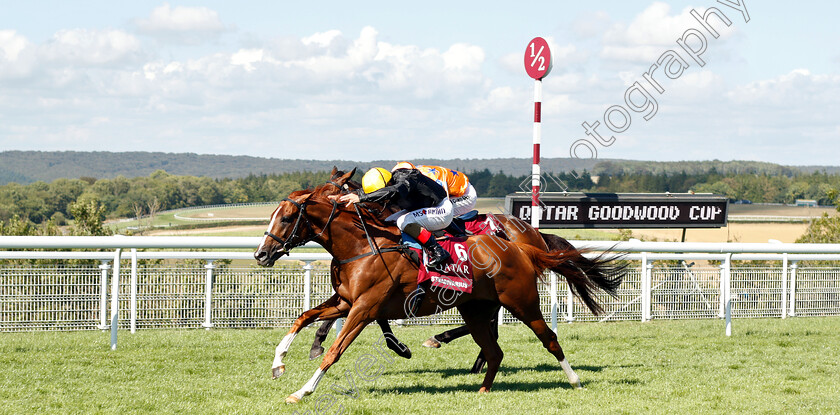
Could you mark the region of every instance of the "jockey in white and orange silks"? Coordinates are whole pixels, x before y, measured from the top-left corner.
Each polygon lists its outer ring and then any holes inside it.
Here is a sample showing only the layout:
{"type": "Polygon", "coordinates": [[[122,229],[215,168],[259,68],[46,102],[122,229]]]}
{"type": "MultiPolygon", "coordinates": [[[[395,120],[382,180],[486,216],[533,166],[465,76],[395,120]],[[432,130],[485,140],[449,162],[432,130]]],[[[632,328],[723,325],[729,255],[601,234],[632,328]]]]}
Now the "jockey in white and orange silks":
{"type": "Polygon", "coordinates": [[[440,184],[447,190],[448,196],[453,206],[453,217],[457,218],[475,209],[477,199],[477,194],[475,188],[470,184],[469,179],[464,173],[440,166],[414,165],[409,162],[404,161],[396,164],[392,170],[401,169],[417,169],[424,175],[436,181],[440,184]]]}

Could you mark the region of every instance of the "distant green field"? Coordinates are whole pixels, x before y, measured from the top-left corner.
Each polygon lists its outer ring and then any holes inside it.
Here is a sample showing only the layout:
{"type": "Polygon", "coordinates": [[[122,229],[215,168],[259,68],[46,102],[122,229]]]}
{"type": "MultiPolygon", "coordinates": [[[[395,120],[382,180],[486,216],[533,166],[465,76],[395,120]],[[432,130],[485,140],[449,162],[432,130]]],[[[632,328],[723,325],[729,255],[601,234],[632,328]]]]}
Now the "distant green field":
{"type": "MultiPolygon", "coordinates": [[[[199,224],[206,227],[200,229],[190,229],[165,233],[195,236],[261,236],[267,223],[267,219],[275,207],[272,203],[261,206],[228,207],[186,209],[175,212],[165,212],[155,217],[153,224],[159,230],[165,230],[171,227],[199,224]],[[266,224],[256,225],[225,221],[224,225],[214,226],[215,221],[205,221],[183,220],[179,218],[197,218],[208,219],[215,218],[220,220],[233,218],[244,219],[249,218],[257,220],[264,220],[266,224]]],[[[543,231],[557,234],[567,239],[602,240],[613,240],[617,238],[617,234],[613,232],[587,229],[552,229],[543,231]]],[[[496,213],[504,212],[504,198],[479,198],[476,208],[483,213],[491,212],[496,213]]],[[[127,228],[139,226],[136,220],[110,223],[120,232],[125,232],[127,228]]],[[[142,224],[146,225],[146,218],[142,224]]]]}
{"type": "Polygon", "coordinates": [[[288,373],[274,382],[268,377],[274,350],[285,330],[152,330],[120,334],[118,351],[109,351],[107,332],[55,332],[7,333],[0,335],[0,414],[62,413],[133,413],[247,414],[336,413],[340,405],[349,414],[456,414],[699,413],[840,413],[840,318],[811,318],[735,320],[733,337],[725,337],[721,320],[599,323],[576,323],[559,327],[560,343],[584,383],[585,390],[572,390],[555,360],[523,324],[502,326],[499,340],[506,355],[491,394],[476,394],[483,375],[467,374],[478,349],[469,339],[458,340],[438,350],[421,348],[418,343],[443,329],[439,327],[396,328],[396,332],[415,352],[412,360],[381,358],[372,347],[381,332],[375,327],[366,329],[341,360],[326,375],[317,391],[297,406],[285,406],[284,399],[303,385],[311,376],[321,360],[309,361],[307,355],[313,332],[309,328],[298,337],[286,359],[288,373]],[[362,379],[356,371],[372,358],[377,359],[362,379]],[[333,399],[331,411],[319,411],[318,404],[333,399]],[[349,395],[340,394],[341,389],[354,391],[349,395]]]}
{"type": "MultiPolygon", "coordinates": [[[[189,229],[175,234],[199,236],[261,236],[264,230],[263,226],[267,225],[268,218],[277,205],[271,203],[257,206],[219,207],[210,208],[202,207],[164,212],[156,216],[153,224],[158,230],[188,226],[202,226],[201,230],[189,229]],[[252,222],[240,222],[244,219],[252,219],[252,222]],[[202,220],[188,220],[189,218],[202,220]]],[[[838,214],[833,209],[783,206],[751,205],[734,205],[730,206],[730,214],[739,215],[762,215],[799,217],[817,215],[827,212],[831,214],[838,214]]],[[[546,229],[542,231],[557,234],[567,239],[578,240],[617,240],[619,237],[616,231],[588,229],[546,229]]],[[[504,198],[479,198],[476,208],[483,213],[502,213],[504,209],[504,198]]],[[[123,234],[130,228],[139,226],[137,220],[110,222],[110,225],[123,234]]],[[[147,219],[143,219],[142,226],[148,226],[147,219]]]]}

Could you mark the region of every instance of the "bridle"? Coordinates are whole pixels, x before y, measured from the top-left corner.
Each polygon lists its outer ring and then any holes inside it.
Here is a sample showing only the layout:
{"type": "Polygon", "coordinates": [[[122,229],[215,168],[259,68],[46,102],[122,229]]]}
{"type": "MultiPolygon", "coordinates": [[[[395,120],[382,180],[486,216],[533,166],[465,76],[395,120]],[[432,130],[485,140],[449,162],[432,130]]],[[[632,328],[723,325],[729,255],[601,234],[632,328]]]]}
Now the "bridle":
{"type": "MultiPolygon", "coordinates": [[[[332,200],[332,209],[327,221],[320,232],[309,237],[294,241],[300,227],[304,220],[312,227],[312,223],[307,214],[306,215],[307,199],[302,204],[289,198],[283,198],[281,202],[286,201],[292,204],[298,208],[298,214],[289,237],[285,240],[274,234],[269,231],[264,232],[264,235],[272,238],[283,247],[280,251],[281,255],[287,253],[292,249],[303,245],[322,236],[335,218],[338,211],[338,201],[332,200]]],[[[400,244],[395,246],[383,247],[379,247],[370,235],[367,229],[361,212],[358,205],[354,204],[355,212],[360,220],[360,224],[371,249],[370,251],[345,260],[339,260],[339,264],[345,264],[372,255],[381,255],[383,253],[396,251],[403,252],[407,250],[407,246],[400,244]]],[[[345,193],[350,190],[348,184],[340,185],[333,181],[326,182],[335,186],[345,193]]],[[[368,207],[363,207],[363,209],[370,211],[368,207]]]]}
{"type": "MultiPolygon", "coordinates": [[[[307,201],[300,203],[289,198],[284,198],[280,202],[286,201],[292,204],[298,208],[298,214],[289,237],[285,240],[267,230],[264,235],[271,237],[282,246],[280,253],[287,253],[292,249],[303,245],[322,236],[336,216],[338,209],[338,203],[334,200],[332,200],[333,207],[326,223],[319,233],[313,235],[306,238],[300,238],[298,232],[304,220],[312,228],[312,222],[306,213],[307,201]],[[295,236],[299,238],[298,241],[294,241],[295,236]]],[[[328,182],[337,186],[335,182],[328,182]]]]}

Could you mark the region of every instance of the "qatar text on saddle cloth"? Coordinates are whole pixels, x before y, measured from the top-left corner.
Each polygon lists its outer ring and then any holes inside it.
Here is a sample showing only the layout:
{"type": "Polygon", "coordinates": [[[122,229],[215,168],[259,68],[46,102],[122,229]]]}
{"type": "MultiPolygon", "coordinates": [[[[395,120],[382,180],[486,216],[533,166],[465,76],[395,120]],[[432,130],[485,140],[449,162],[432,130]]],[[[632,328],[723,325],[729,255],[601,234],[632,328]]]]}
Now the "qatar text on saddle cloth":
{"type": "MultiPolygon", "coordinates": [[[[472,265],[468,247],[464,243],[466,239],[451,237],[440,242],[441,246],[450,253],[451,261],[444,266],[442,270],[430,269],[426,266],[425,252],[422,256],[423,260],[418,273],[418,284],[428,280],[432,280],[432,286],[468,293],[472,292],[473,280],[472,265]]],[[[464,223],[464,228],[473,235],[495,234],[503,228],[494,215],[478,215],[464,223]]],[[[418,254],[422,253],[418,249],[418,254]]]]}
{"type": "Polygon", "coordinates": [[[423,260],[418,273],[418,284],[431,280],[432,287],[439,287],[467,293],[471,293],[473,284],[473,278],[472,266],[467,247],[464,238],[452,238],[440,241],[439,242],[442,247],[449,252],[452,259],[440,267],[443,269],[431,269],[426,266],[427,259],[424,251],[423,256],[423,260]]]}

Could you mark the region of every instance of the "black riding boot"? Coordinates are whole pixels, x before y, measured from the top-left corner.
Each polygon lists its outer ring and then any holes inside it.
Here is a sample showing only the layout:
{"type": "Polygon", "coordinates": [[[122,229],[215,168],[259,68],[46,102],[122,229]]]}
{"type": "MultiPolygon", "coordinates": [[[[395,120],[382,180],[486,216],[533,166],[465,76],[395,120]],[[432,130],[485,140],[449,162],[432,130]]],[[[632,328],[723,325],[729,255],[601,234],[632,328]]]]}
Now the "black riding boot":
{"type": "Polygon", "coordinates": [[[459,237],[468,235],[464,227],[464,222],[457,219],[453,219],[451,223],[444,229],[453,236],[459,237]]]}
{"type": "Polygon", "coordinates": [[[451,258],[450,254],[440,246],[440,244],[433,238],[431,238],[423,245],[428,255],[428,259],[427,266],[431,268],[436,268],[441,265],[450,260],[451,258]]]}

